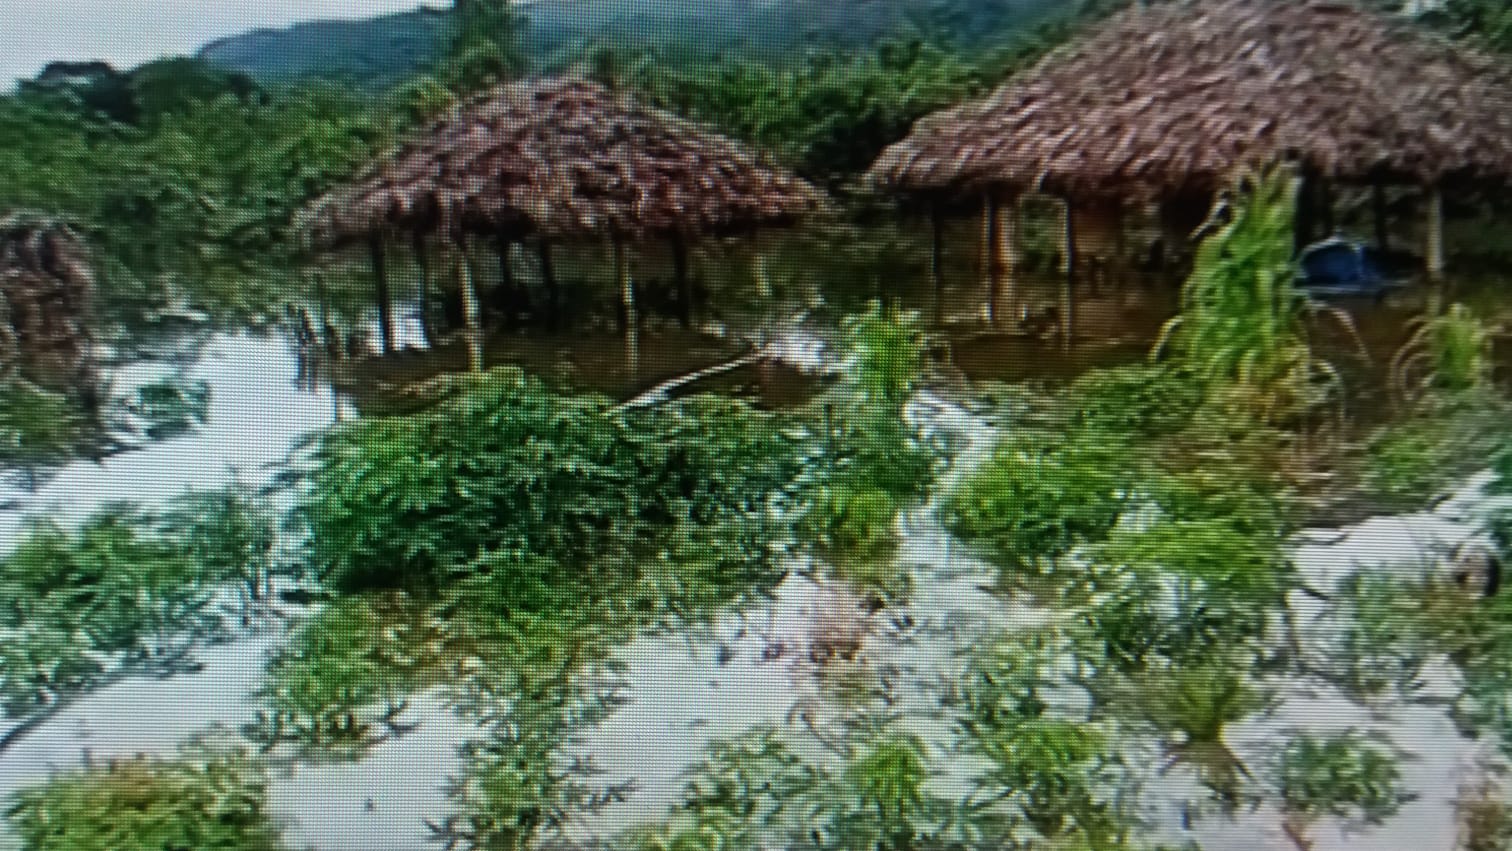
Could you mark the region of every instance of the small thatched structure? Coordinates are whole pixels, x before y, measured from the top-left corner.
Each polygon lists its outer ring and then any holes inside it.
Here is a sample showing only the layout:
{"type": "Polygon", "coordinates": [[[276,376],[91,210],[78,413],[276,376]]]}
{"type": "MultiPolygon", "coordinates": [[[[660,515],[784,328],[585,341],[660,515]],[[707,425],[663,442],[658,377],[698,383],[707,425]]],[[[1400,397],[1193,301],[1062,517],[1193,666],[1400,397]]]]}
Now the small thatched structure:
{"type": "Polygon", "coordinates": [[[1505,180],[1512,175],[1512,76],[1507,65],[1419,29],[1338,1],[1196,0],[1129,9],[982,100],[937,113],[919,122],[910,136],[884,153],[869,174],[882,185],[904,192],[978,192],[991,189],[1037,190],[1075,198],[1157,198],[1214,192],[1239,165],[1260,165],[1286,156],[1299,160],[1305,170],[1326,179],[1389,181],[1427,186],[1455,180],[1505,180]]]}
{"type": "MultiPolygon", "coordinates": [[[[1506,63],[1475,53],[1413,25],[1368,12],[1353,4],[1320,0],[1179,0],[1126,9],[984,98],[921,119],[908,137],[885,151],[867,175],[874,185],[899,194],[938,199],[978,198],[984,205],[984,239],[990,253],[989,305],[1012,286],[1014,200],[1027,192],[1059,196],[1067,203],[1066,275],[1076,274],[1077,216],[1092,213],[1116,225],[1121,207],[1131,203],[1159,203],[1168,249],[1202,219],[1209,199],[1238,167],[1293,160],[1310,184],[1343,181],[1420,186],[1429,197],[1427,259],[1430,276],[1442,272],[1440,189],[1458,183],[1512,178],[1512,75],[1506,63]]],[[[1072,309],[1068,281],[1061,314],[1069,340],[1072,309]]]]}
{"type": "MultiPolygon", "coordinates": [[[[790,224],[824,204],[821,194],[807,182],[764,163],[756,153],[712,131],[588,80],[556,78],[503,85],[453,110],[355,182],[314,201],[297,225],[307,244],[319,249],[367,239],[378,267],[384,233],[436,234],[442,240],[461,244],[473,233],[499,240],[501,247],[532,235],[546,240],[604,238],[614,241],[622,280],[624,276],[623,243],[659,236],[673,241],[680,276],[686,276],[685,240],[790,224]]],[[[622,281],[628,328],[633,334],[634,310],[629,281],[622,281]]]]}
{"type": "Polygon", "coordinates": [[[66,392],[91,402],[96,386],[96,373],[92,350],[91,315],[95,281],[83,242],[72,228],[57,220],[30,214],[14,214],[0,218],[0,371],[17,370],[21,376],[40,385],[66,392]]]}

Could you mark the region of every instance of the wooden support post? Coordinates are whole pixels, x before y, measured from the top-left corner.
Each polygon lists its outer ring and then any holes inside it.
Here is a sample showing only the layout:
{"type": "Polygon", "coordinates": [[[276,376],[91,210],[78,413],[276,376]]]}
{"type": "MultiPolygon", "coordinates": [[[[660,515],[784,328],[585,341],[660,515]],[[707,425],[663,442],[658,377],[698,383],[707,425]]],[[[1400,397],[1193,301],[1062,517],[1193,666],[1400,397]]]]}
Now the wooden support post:
{"type": "Polygon", "coordinates": [[[474,279],[465,234],[460,234],[457,238],[455,251],[456,259],[456,283],[461,299],[466,329],[466,340],[469,370],[475,373],[482,372],[484,363],[483,335],[481,321],[481,312],[478,298],[474,285],[474,279]]]}
{"type": "Polygon", "coordinates": [[[1336,228],[1334,213],[1334,199],[1331,184],[1320,178],[1317,189],[1318,220],[1321,225],[1324,239],[1334,235],[1336,228]]]}
{"type": "Polygon", "coordinates": [[[930,211],[931,231],[930,271],[933,287],[935,321],[937,325],[944,324],[944,297],[945,285],[943,263],[943,218],[938,204],[933,204],[930,211]]]}
{"type": "Polygon", "coordinates": [[[1384,255],[1389,249],[1389,238],[1385,187],[1379,180],[1372,184],[1372,205],[1375,239],[1377,250],[1384,255]]]}
{"type": "Polygon", "coordinates": [[[1314,226],[1317,210],[1315,201],[1316,193],[1316,177],[1305,171],[1301,176],[1297,196],[1294,224],[1294,253],[1298,254],[1314,240],[1314,226]]]}
{"type": "Polygon", "coordinates": [[[688,249],[683,235],[674,231],[669,238],[673,268],[674,284],[678,294],[679,321],[682,328],[686,330],[692,328],[693,318],[693,309],[692,305],[693,295],[689,266],[688,249]]]}
{"type": "Polygon", "coordinates": [[[380,332],[383,353],[388,354],[393,352],[396,335],[393,323],[392,306],[386,272],[382,235],[377,232],[369,236],[369,252],[375,283],[375,295],[378,307],[380,320],[380,332]]]}
{"type": "Polygon", "coordinates": [[[559,327],[563,305],[559,285],[555,274],[550,242],[542,237],[538,244],[538,257],[541,269],[543,284],[546,290],[547,297],[549,318],[548,323],[554,329],[559,327]]]}
{"type": "Polygon", "coordinates": [[[434,335],[431,320],[431,277],[430,260],[423,233],[416,231],[413,235],[413,250],[419,273],[419,321],[423,337],[428,347],[434,344],[434,335]]]}
{"type": "Polygon", "coordinates": [[[1060,321],[1060,332],[1062,350],[1069,351],[1074,344],[1075,321],[1075,279],[1078,272],[1074,206],[1069,198],[1064,201],[1064,236],[1065,272],[1061,290],[1060,321]]]}
{"type": "Polygon", "coordinates": [[[988,321],[994,328],[999,324],[999,306],[998,302],[1002,271],[1001,243],[1002,239],[1001,214],[1000,204],[996,197],[989,196],[985,203],[983,219],[984,232],[983,233],[986,279],[988,321]]]}
{"type": "Polygon", "coordinates": [[[616,280],[620,293],[624,334],[625,338],[627,367],[631,377],[639,373],[639,326],[633,279],[631,274],[626,250],[622,239],[616,235],[613,239],[613,257],[616,280]]]}
{"type": "Polygon", "coordinates": [[[1445,260],[1443,240],[1443,208],[1441,188],[1436,184],[1427,189],[1426,206],[1425,249],[1424,253],[1426,273],[1430,284],[1430,292],[1428,309],[1430,313],[1439,313],[1444,307],[1447,301],[1447,285],[1445,275],[1445,260]]]}

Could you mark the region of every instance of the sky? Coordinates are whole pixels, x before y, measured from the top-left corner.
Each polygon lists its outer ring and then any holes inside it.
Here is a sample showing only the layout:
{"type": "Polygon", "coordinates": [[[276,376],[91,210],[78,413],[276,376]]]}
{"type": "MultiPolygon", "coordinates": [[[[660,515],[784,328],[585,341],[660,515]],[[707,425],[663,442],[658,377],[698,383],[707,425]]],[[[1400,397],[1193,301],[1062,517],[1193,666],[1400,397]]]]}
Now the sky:
{"type": "Polygon", "coordinates": [[[258,28],[286,26],[300,21],[367,17],[425,6],[446,6],[445,0],[0,0],[0,91],[10,91],[16,80],[34,77],[48,62],[102,60],[124,69],[163,56],[191,54],[210,41],[258,28]]]}

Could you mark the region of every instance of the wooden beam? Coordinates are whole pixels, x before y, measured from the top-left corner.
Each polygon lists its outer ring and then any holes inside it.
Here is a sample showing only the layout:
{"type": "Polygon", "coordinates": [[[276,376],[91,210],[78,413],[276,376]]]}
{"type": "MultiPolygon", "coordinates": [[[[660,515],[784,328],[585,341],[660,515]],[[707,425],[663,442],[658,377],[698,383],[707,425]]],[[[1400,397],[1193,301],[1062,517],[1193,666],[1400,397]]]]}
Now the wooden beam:
{"type": "Polygon", "coordinates": [[[481,321],[481,311],[474,283],[474,277],[468,252],[465,234],[458,236],[455,248],[456,264],[456,282],[461,298],[466,329],[466,339],[469,371],[476,373],[482,372],[484,364],[483,335],[481,321]]]}
{"type": "Polygon", "coordinates": [[[631,377],[639,373],[639,319],[634,290],[634,282],[630,271],[627,253],[623,240],[617,236],[613,238],[613,251],[616,282],[620,292],[627,367],[631,377]]]}
{"type": "Polygon", "coordinates": [[[375,283],[375,296],[379,312],[382,349],[385,354],[393,352],[396,335],[393,323],[392,306],[386,271],[382,234],[374,233],[368,237],[370,259],[375,283]]]}

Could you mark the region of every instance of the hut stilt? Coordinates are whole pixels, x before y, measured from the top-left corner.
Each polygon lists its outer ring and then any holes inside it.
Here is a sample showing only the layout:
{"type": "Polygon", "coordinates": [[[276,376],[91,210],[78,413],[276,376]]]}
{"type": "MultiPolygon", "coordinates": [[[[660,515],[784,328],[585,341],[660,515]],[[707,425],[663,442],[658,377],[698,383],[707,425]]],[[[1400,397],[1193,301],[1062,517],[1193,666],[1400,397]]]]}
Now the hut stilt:
{"type": "Polygon", "coordinates": [[[474,284],[474,277],[465,236],[459,236],[455,249],[456,261],[456,282],[462,306],[465,326],[469,370],[476,373],[483,370],[484,360],[481,310],[474,284]]]}
{"type": "Polygon", "coordinates": [[[379,312],[382,349],[385,354],[393,353],[396,336],[393,321],[392,305],[386,271],[383,241],[381,233],[375,232],[369,236],[368,243],[370,258],[375,284],[375,296],[379,312]]]}
{"type": "Polygon", "coordinates": [[[430,259],[424,235],[417,231],[413,237],[413,251],[418,271],[419,281],[418,308],[419,312],[418,319],[423,337],[427,346],[433,345],[434,337],[431,319],[431,276],[430,259]]]}
{"type": "Polygon", "coordinates": [[[1062,282],[1059,311],[1061,346],[1063,350],[1069,351],[1074,341],[1075,319],[1075,280],[1078,273],[1076,230],[1076,212],[1072,200],[1066,199],[1064,203],[1064,238],[1065,274],[1062,282]]]}
{"type": "Polygon", "coordinates": [[[548,324],[553,328],[557,328],[560,324],[563,305],[558,281],[555,272],[551,244],[549,240],[543,238],[538,242],[537,250],[543,285],[546,291],[546,298],[548,306],[548,324]]]}
{"type": "Polygon", "coordinates": [[[984,202],[983,221],[983,250],[987,307],[987,316],[989,324],[996,327],[999,320],[999,294],[1002,271],[1001,264],[1002,222],[1000,202],[996,197],[989,196],[984,202]]]}
{"type": "Polygon", "coordinates": [[[635,375],[639,370],[639,317],[635,298],[633,278],[630,271],[627,253],[623,240],[617,236],[613,238],[613,257],[616,280],[620,293],[627,366],[630,374],[635,375]]]}
{"type": "Polygon", "coordinates": [[[944,295],[945,285],[943,265],[943,217],[937,204],[931,207],[930,213],[931,235],[930,272],[933,287],[935,320],[937,325],[944,322],[944,295]]]}
{"type": "Polygon", "coordinates": [[[1372,185],[1372,208],[1375,240],[1378,251],[1384,254],[1389,250],[1389,241],[1385,187],[1378,179],[1372,185]]]}
{"type": "Polygon", "coordinates": [[[1426,194],[1425,257],[1426,271],[1429,279],[1436,282],[1444,278],[1445,265],[1443,238],[1443,203],[1441,189],[1436,185],[1429,187],[1426,194]]]}
{"type": "Polygon", "coordinates": [[[500,231],[496,237],[496,249],[500,278],[497,305],[502,309],[506,325],[512,327],[517,323],[520,309],[524,304],[523,294],[513,274],[512,265],[512,257],[513,241],[507,233],[500,231]]]}
{"type": "Polygon", "coordinates": [[[1336,226],[1334,215],[1334,199],[1331,184],[1325,180],[1319,180],[1316,199],[1318,206],[1317,215],[1324,239],[1335,234],[1336,226]]]}
{"type": "Polygon", "coordinates": [[[686,241],[681,234],[673,232],[669,238],[673,270],[673,276],[678,298],[678,316],[681,327],[686,330],[691,328],[693,323],[693,293],[689,267],[688,249],[686,241]]]}

